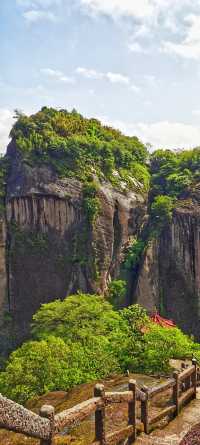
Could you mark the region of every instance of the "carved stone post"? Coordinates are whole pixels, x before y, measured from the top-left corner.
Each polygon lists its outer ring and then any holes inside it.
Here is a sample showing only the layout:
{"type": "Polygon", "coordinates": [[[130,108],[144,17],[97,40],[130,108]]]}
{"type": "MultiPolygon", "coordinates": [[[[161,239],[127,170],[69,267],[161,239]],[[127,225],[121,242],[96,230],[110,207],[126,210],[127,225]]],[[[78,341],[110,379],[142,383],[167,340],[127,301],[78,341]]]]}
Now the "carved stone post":
{"type": "Polygon", "coordinates": [[[53,406],[47,405],[45,405],[41,407],[40,412],[40,416],[46,418],[50,420],[50,436],[48,440],[41,439],[43,440],[40,441],[40,445],[54,445],[54,430],[55,432],[54,424],[55,410],[53,406]]]}
{"type": "MultiPolygon", "coordinates": [[[[105,403],[104,406],[100,409],[95,412],[95,439],[97,442],[99,441],[101,445],[106,445],[105,428],[105,403]]],[[[101,397],[104,401],[105,396],[105,392],[104,385],[100,384],[97,384],[94,389],[94,397],[101,397]]]]}
{"type": "Polygon", "coordinates": [[[133,434],[129,437],[128,441],[128,445],[132,445],[136,439],[137,432],[136,429],[136,381],[134,380],[130,380],[129,383],[129,391],[131,391],[133,395],[133,398],[131,402],[129,402],[128,407],[128,421],[129,425],[133,426],[133,434]]]}

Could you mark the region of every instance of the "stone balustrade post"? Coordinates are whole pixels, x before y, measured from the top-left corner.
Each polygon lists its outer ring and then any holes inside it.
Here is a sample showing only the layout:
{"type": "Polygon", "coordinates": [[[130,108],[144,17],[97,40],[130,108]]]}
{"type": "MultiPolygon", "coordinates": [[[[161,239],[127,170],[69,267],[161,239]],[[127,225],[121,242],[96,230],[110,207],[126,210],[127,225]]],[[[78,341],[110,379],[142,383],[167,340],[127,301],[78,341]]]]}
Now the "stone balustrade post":
{"type": "Polygon", "coordinates": [[[55,413],[55,409],[53,406],[47,405],[43,405],[40,410],[40,415],[41,417],[49,419],[50,423],[50,436],[48,440],[41,439],[40,444],[41,445],[54,445],[54,436],[55,428],[54,421],[55,413]]]}

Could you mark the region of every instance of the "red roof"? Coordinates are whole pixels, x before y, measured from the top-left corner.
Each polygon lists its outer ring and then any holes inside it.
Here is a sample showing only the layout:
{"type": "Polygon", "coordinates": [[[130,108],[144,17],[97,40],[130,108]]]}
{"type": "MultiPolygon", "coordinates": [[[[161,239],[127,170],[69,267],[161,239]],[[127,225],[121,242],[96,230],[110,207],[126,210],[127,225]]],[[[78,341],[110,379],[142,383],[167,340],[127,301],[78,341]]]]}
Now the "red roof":
{"type": "Polygon", "coordinates": [[[175,328],[176,326],[172,320],[169,320],[162,317],[157,313],[152,316],[151,315],[151,320],[155,323],[163,327],[170,328],[175,328]]]}

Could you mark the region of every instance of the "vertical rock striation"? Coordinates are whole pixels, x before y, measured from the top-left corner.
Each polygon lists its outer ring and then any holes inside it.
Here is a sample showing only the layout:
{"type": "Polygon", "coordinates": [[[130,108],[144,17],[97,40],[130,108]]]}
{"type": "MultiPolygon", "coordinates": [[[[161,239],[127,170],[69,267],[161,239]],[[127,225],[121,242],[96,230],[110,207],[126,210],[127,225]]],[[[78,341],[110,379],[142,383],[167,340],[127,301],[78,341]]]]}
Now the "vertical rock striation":
{"type": "Polygon", "coordinates": [[[9,297],[8,293],[7,272],[7,267],[6,260],[7,262],[6,241],[7,234],[6,229],[6,222],[4,218],[1,218],[0,221],[0,350],[4,353],[9,350],[9,348],[11,345],[11,339],[9,338],[10,330],[9,331],[11,319],[10,314],[9,297]]]}
{"type": "MultiPolygon", "coordinates": [[[[6,232],[7,244],[7,284],[9,300],[9,310],[12,317],[12,331],[14,338],[14,343],[18,344],[28,336],[32,316],[42,304],[59,298],[63,299],[68,295],[80,291],[92,293],[103,293],[106,289],[110,278],[118,276],[123,249],[130,236],[137,235],[140,229],[146,209],[145,197],[139,192],[120,193],[107,183],[101,184],[98,193],[100,204],[100,212],[94,224],[88,223],[83,204],[82,183],[74,179],[58,179],[49,166],[33,167],[26,164],[20,157],[12,155],[12,161],[7,184],[6,210],[7,228],[6,232]]],[[[2,252],[2,263],[5,267],[5,243],[2,252]]],[[[5,300],[4,291],[0,289],[0,302],[5,300]]],[[[6,274],[4,270],[4,280],[5,284],[6,274]]]]}
{"type": "Polygon", "coordinates": [[[164,229],[158,240],[153,242],[148,248],[139,273],[136,289],[134,296],[134,300],[145,306],[150,312],[156,306],[168,317],[173,319],[179,326],[187,332],[194,334],[198,339],[200,336],[200,198],[200,193],[185,201],[180,202],[174,212],[172,223],[164,229]]]}

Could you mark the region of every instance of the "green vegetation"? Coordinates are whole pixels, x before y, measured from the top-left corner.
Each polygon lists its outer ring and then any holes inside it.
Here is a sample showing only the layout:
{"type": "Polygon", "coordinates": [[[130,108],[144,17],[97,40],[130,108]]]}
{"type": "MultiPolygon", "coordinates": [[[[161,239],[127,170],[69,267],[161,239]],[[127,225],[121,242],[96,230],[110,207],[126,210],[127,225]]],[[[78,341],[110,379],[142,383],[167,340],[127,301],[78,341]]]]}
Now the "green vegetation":
{"type": "Polygon", "coordinates": [[[171,358],[176,359],[183,359],[190,358],[195,355],[196,349],[200,349],[200,345],[193,343],[192,339],[182,333],[180,329],[176,328],[164,328],[159,326],[153,323],[149,332],[145,333],[143,341],[144,341],[143,360],[142,360],[144,372],[150,373],[169,372],[169,361],[171,358]]]}
{"type": "Polygon", "coordinates": [[[106,343],[97,339],[91,344],[84,348],[81,344],[74,342],[67,345],[62,338],[50,336],[44,340],[28,342],[11,354],[10,359],[5,372],[0,373],[0,385],[2,392],[12,399],[16,400],[21,403],[25,403],[29,399],[53,390],[63,390],[67,391],[75,385],[101,378],[108,374],[118,371],[118,366],[116,360],[110,355],[106,343]]]}
{"type": "Polygon", "coordinates": [[[173,199],[169,196],[161,195],[157,195],[159,196],[156,196],[151,206],[151,218],[149,230],[149,236],[151,237],[157,235],[159,235],[163,228],[167,225],[172,221],[172,217],[174,205],[175,205],[173,199]]]}
{"type": "Polygon", "coordinates": [[[98,184],[94,181],[91,181],[84,184],[83,193],[83,206],[89,223],[92,224],[94,223],[100,211],[100,202],[98,197],[97,194],[99,188],[98,184]]]}
{"type": "Polygon", "coordinates": [[[35,338],[40,339],[45,338],[52,334],[62,338],[66,341],[73,341],[80,342],[87,345],[90,338],[101,336],[111,336],[114,330],[118,328],[120,320],[119,314],[113,310],[112,306],[100,296],[83,294],[80,293],[76,295],[68,297],[63,301],[57,300],[47,304],[42,305],[40,310],[34,315],[32,331],[35,338]]]}
{"type": "Polygon", "coordinates": [[[173,201],[171,197],[162,195],[160,195],[156,197],[151,207],[151,212],[153,220],[156,219],[160,219],[162,224],[165,223],[171,222],[172,216],[173,205],[173,201]]]}
{"type": "Polygon", "coordinates": [[[21,151],[24,161],[29,163],[30,165],[47,163],[52,166],[60,177],[74,177],[84,182],[88,182],[95,176],[102,180],[110,181],[113,185],[119,188],[132,188],[148,189],[149,183],[149,174],[146,162],[148,154],[145,146],[135,137],[124,136],[121,132],[112,128],[104,126],[96,119],[86,119],[74,110],[71,113],[65,110],[56,110],[52,108],[43,107],[38,113],[29,117],[16,111],[16,122],[11,132],[11,136],[14,140],[18,149],[21,151]]]}
{"type": "MultiPolygon", "coordinates": [[[[66,248],[55,242],[54,259],[65,273],[65,265],[68,260],[90,268],[91,274],[97,281],[99,274],[99,260],[95,254],[97,246],[92,240],[92,255],[88,259],[86,247],[91,235],[90,226],[95,224],[100,213],[100,187],[106,180],[120,191],[137,190],[149,192],[149,221],[143,230],[127,249],[123,266],[126,275],[130,271],[137,270],[149,241],[156,236],[171,222],[174,208],[181,199],[187,199],[189,194],[200,180],[200,148],[186,151],[175,152],[168,150],[158,150],[150,156],[145,146],[135,137],[127,137],[117,130],[104,126],[96,119],[86,119],[74,110],[71,112],[44,107],[41,111],[29,117],[17,112],[16,116],[17,120],[11,132],[13,140],[22,157],[22,162],[32,166],[48,165],[61,178],[74,178],[83,182],[83,210],[86,218],[78,236],[71,239],[72,255],[70,260],[64,254],[66,248]]],[[[106,297],[107,301],[102,296],[79,294],[71,296],[63,301],[58,300],[42,306],[33,318],[32,339],[24,344],[10,355],[4,370],[0,374],[0,392],[24,404],[28,399],[52,390],[67,390],[78,384],[104,378],[114,373],[122,373],[127,370],[146,373],[170,371],[169,359],[174,358],[188,358],[194,355],[200,362],[200,347],[178,329],[166,329],[152,323],[144,309],[137,305],[122,309],[126,293],[126,282],[117,278],[109,284],[106,297]]],[[[45,260],[51,253],[48,235],[22,230],[13,223],[11,227],[12,235],[11,252],[13,264],[27,253],[37,258],[38,254],[45,260]]],[[[6,178],[8,171],[8,161],[6,157],[0,160],[0,215],[4,214],[6,178]]],[[[161,299],[161,312],[165,310],[161,299]]]]}
{"type": "Polygon", "coordinates": [[[200,146],[191,150],[184,150],[177,152],[166,150],[156,150],[151,156],[151,193],[152,197],[159,195],[167,195],[173,198],[178,198],[188,191],[188,189],[200,181],[200,146]]]}
{"type": "Polygon", "coordinates": [[[187,197],[189,191],[191,191],[200,180],[200,146],[191,150],[184,150],[176,152],[169,150],[157,150],[151,155],[150,164],[151,181],[150,182],[150,202],[151,206],[150,213],[151,217],[150,226],[150,236],[157,236],[165,226],[171,221],[172,217],[173,209],[176,206],[178,199],[187,197]]]}
{"type": "Polygon", "coordinates": [[[44,233],[33,231],[22,229],[17,224],[13,223],[12,222],[11,229],[13,237],[13,244],[11,248],[11,254],[14,255],[17,251],[19,255],[24,255],[27,251],[33,255],[38,253],[46,253],[48,249],[48,235],[44,233]]]}
{"type": "Polygon", "coordinates": [[[124,264],[125,269],[130,270],[134,269],[139,263],[141,259],[141,257],[147,244],[146,242],[141,239],[134,239],[133,241],[127,250],[125,255],[124,264]]]}
{"type": "Polygon", "coordinates": [[[111,304],[116,308],[119,308],[124,305],[125,301],[126,291],[126,285],[127,287],[126,281],[122,280],[114,280],[109,283],[106,295],[106,297],[111,304]]]}
{"type": "MultiPolygon", "coordinates": [[[[99,296],[93,295],[78,294],[69,297],[63,301],[58,300],[51,303],[42,305],[40,310],[33,317],[33,339],[25,343],[11,354],[4,371],[0,373],[0,392],[5,395],[23,404],[31,398],[53,390],[67,390],[78,384],[104,378],[114,373],[121,373],[127,370],[146,373],[170,371],[169,358],[189,358],[193,355],[200,356],[200,347],[178,329],[166,329],[152,324],[144,309],[138,305],[131,306],[119,311],[114,310],[111,304],[99,296]]],[[[115,282],[115,291],[117,287],[115,282]]]]}

